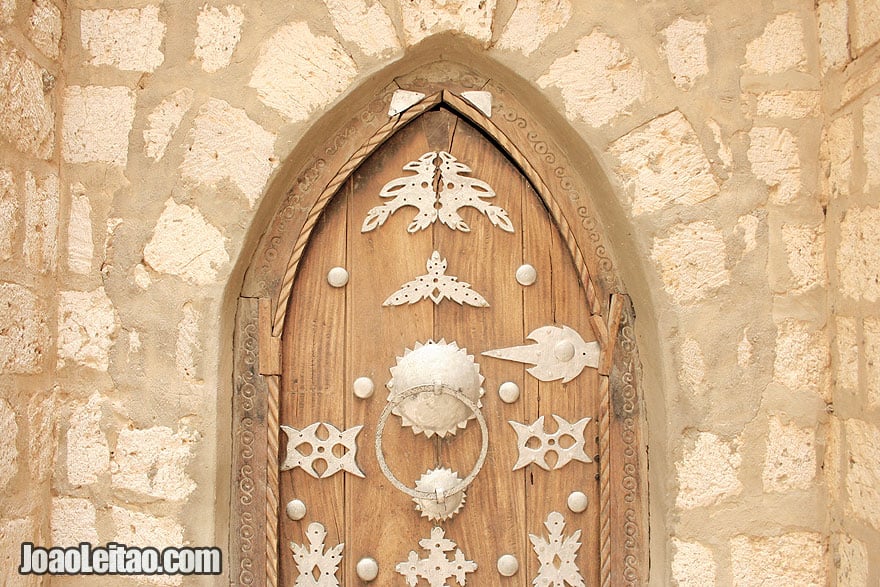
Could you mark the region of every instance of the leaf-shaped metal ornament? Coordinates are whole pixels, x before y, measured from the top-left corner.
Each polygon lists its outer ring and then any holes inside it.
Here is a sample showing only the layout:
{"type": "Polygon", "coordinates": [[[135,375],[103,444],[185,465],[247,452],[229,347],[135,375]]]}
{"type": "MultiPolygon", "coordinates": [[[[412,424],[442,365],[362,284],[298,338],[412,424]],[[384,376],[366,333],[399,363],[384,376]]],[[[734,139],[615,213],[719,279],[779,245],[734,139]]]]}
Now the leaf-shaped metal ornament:
{"type": "Polygon", "coordinates": [[[407,228],[408,232],[412,233],[427,228],[437,219],[437,209],[435,208],[436,192],[433,184],[434,180],[436,152],[428,152],[415,161],[411,161],[402,168],[407,171],[414,171],[416,175],[397,178],[385,184],[380,192],[380,198],[394,198],[389,202],[373,208],[368,212],[361,229],[362,233],[369,232],[380,226],[395,212],[403,207],[412,206],[418,208],[418,213],[407,228]]]}
{"type": "Polygon", "coordinates": [[[473,207],[488,217],[492,224],[508,232],[514,232],[513,226],[505,210],[498,206],[492,205],[482,199],[495,197],[495,192],[487,183],[479,179],[462,175],[466,173],[471,173],[471,169],[449,153],[441,151],[439,155],[441,160],[440,169],[440,182],[441,182],[439,219],[444,224],[455,230],[470,231],[469,227],[458,213],[458,210],[464,207],[473,207]]]}
{"type": "Polygon", "coordinates": [[[436,304],[447,298],[461,304],[465,304],[476,307],[489,307],[488,302],[478,293],[472,289],[469,283],[459,282],[457,277],[446,275],[447,259],[441,259],[439,251],[435,251],[425,265],[428,273],[404,284],[383,302],[383,306],[396,306],[406,304],[412,304],[424,299],[429,298],[436,304]]]}
{"type": "Polygon", "coordinates": [[[362,226],[361,233],[369,232],[385,223],[390,216],[401,208],[409,206],[417,208],[418,212],[406,229],[411,233],[425,229],[438,219],[451,229],[469,232],[470,228],[459,214],[460,208],[471,207],[481,212],[496,226],[508,232],[515,232],[506,210],[498,206],[490,204],[482,199],[495,197],[495,193],[489,184],[482,180],[464,175],[471,173],[471,168],[460,162],[447,151],[425,153],[417,159],[406,164],[403,169],[416,174],[393,179],[385,184],[379,193],[382,198],[393,198],[389,202],[373,208],[368,212],[362,226]]]}

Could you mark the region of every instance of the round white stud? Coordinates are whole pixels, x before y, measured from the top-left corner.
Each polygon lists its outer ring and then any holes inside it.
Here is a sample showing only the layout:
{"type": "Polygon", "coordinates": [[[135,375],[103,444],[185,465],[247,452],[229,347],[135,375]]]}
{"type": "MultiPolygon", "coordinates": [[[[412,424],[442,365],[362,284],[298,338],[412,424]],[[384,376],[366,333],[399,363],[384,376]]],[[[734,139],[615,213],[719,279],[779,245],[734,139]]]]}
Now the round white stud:
{"type": "Polygon", "coordinates": [[[334,287],[339,288],[343,287],[348,283],[349,277],[349,273],[345,268],[337,266],[332,268],[328,273],[327,278],[329,284],[334,287]]]}
{"type": "Polygon", "coordinates": [[[567,503],[569,509],[575,513],[580,513],[586,510],[588,503],[588,499],[587,495],[579,491],[574,491],[568,496],[567,503]]]}
{"type": "Polygon", "coordinates": [[[377,577],[379,569],[378,563],[374,558],[366,557],[359,560],[356,566],[356,571],[359,578],[366,582],[372,581],[377,577]]]}
{"type": "Polygon", "coordinates": [[[291,520],[298,521],[305,517],[307,509],[303,501],[295,499],[289,502],[286,506],[286,514],[291,520]]]}
{"type": "Polygon", "coordinates": [[[515,276],[518,283],[524,286],[529,286],[535,283],[537,276],[536,268],[529,264],[524,264],[517,269],[515,276]]]}
{"type": "Polygon", "coordinates": [[[514,382],[508,381],[503,383],[499,386],[498,393],[503,402],[510,404],[516,401],[520,394],[520,387],[514,382]]]}
{"type": "Polygon", "coordinates": [[[564,340],[557,343],[554,348],[554,357],[561,362],[567,362],[573,358],[575,351],[573,343],[567,340],[564,340]]]}
{"type": "Polygon", "coordinates": [[[368,377],[358,377],[353,384],[353,391],[355,396],[361,399],[367,399],[373,395],[375,388],[373,381],[368,377]]]}
{"type": "Polygon", "coordinates": [[[497,562],[497,569],[500,574],[505,577],[510,577],[517,573],[519,566],[517,558],[514,555],[508,554],[500,556],[497,562]]]}

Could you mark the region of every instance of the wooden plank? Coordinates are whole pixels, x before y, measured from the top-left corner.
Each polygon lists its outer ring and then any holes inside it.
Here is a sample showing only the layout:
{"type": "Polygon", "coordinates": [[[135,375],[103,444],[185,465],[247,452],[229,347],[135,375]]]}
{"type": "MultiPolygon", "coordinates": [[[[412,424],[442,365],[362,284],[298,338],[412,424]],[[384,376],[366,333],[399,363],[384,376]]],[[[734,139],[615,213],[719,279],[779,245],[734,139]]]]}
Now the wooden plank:
{"type": "MultiPolygon", "coordinates": [[[[523,325],[519,340],[512,344],[525,344],[527,335],[538,327],[553,323],[552,262],[550,243],[552,235],[548,212],[541,205],[534,191],[529,189],[522,199],[523,262],[533,265],[537,272],[537,281],[532,285],[523,289],[523,325]]],[[[541,535],[545,531],[543,523],[546,518],[546,503],[542,501],[546,495],[546,484],[541,481],[548,474],[534,463],[521,470],[525,477],[526,491],[527,533],[541,535]]],[[[527,373],[524,377],[523,398],[526,409],[523,424],[530,425],[541,415],[541,400],[549,384],[541,382],[527,373]]],[[[530,544],[525,563],[521,566],[529,582],[538,575],[539,562],[530,544]]]]}
{"type": "MultiPolygon", "coordinates": [[[[459,120],[446,150],[473,170],[469,175],[487,182],[497,194],[490,202],[505,209],[514,226],[514,232],[510,233],[492,225],[489,219],[473,208],[460,209],[471,232],[454,231],[437,223],[434,230],[435,249],[448,261],[447,273],[467,282],[489,302],[489,307],[472,307],[445,300],[435,307],[434,337],[456,342],[474,356],[485,379],[482,413],[487,421],[490,451],[483,469],[469,489],[466,506],[446,527],[468,558],[479,562],[480,566],[470,580],[479,585],[522,585],[522,574],[507,579],[499,575],[494,563],[502,554],[514,554],[521,563],[526,557],[525,489],[522,472],[511,471],[518,457],[514,432],[507,420],[521,421],[525,412],[523,400],[509,405],[501,401],[496,390],[503,381],[511,380],[522,386],[524,370],[522,365],[480,356],[480,352],[520,338],[522,330],[522,287],[514,279],[515,271],[522,263],[522,226],[520,204],[525,187],[522,177],[508,159],[476,129],[463,120],[459,120]]],[[[481,435],[475,421],[471,421],[465,430],[443,443],[441,461],[464,477],[469,473],[478,456],[481,435]]]]}
{"type": "Polygon", "coordinates": [[[608,335],[603,347],[598,370],[600,374],[608,375],[611,369],[622,315],[624,304],[624,296],[620,294],[613,294],[611,298],[611,302],[609,310],[608,325],[607,329],[608,335]]]}
{"type": "MultiPolygon", "coordinates": [[[[590,463],[572,462],[557,472],[563,477],[562,482],[556,478],[553,483],[555,491],[554,502],[566,519],[566,536],[580,528],[582,545],[578,553],[578,566],[588,584],[598,584],[599,578],[598,554],[599,550],[599,531],[598,512],[600,507],[597,458],[598,452],[598,411],[597,394],[599,386],[599,375],[597,369],[587,367],[574,379],[568,383],[554,382],[550,393],[542,397],[542,412],[558,414],[571,423],[586,417],[591,418],[585,430],[585,452],[594,462],[590,463]],[[588,497],[588,508],[583,513],[572,513],[566,506],[568,495],[574,491],[583,491],[588,497]]],[[[554,229],[552,238],[554,315],[554,322],[574,328],[587,341],[594,340],[587,295],[578,279],[571,255],[558,231],[554,229]]]]}
{"type": "MultiPolygon", "coordinates": [[[[586,295],[579,282],[570,256],[546,209],[542,207],[534,192],[523,201],[524,232],[524,260],[534,265],[538,271],[538,282],[524,291],[524,335],[539,327],[553,324],[570,326],[587,341],[593,338],[586,295]]],[[[578,567],[588,584],[598,584],[598,483],[594,477],[598,470],[596,463],[587,464],[574,461],[557,470],[546,471],[533,464],[528,467],[529,482],[527,500],[529,515],[527,531],[546,538],[547,531],[543,524],[551,510],[563,514],[566,521],[565,532],[566,537],[580,528],[582,545],[578,553],[578,567]],[[585,512],[576,514],[567,509],[567,497],[573,491],[582,491],[588,496],[589,506],[585,512]]],[[[592,417],[586,429],[586,454],[592,458],[597,452],[595,437],[597,429],[596,393],[598,385],[596,370],[587,368],[571,382],[564,384],[560,381],[539,382],[530,377],[528,385],[529,409],[529,425],[542,415],[546,432],[553,433],[557,428],[552,416],[556,414],[572,424],[584,417],[592,417]]],[[[536,555],[532,553],[528,560],[528,577],[537,577],[539,565],[536,555]]],[[[553,465],[556,460],[548,458],[548,464],[553,465]]]]}
{"type": "MultiPolygon", "coordinates": [[[[345,384],[345,314],[347,289],[330,287],[325,276],[333,266],[346,266],[346,210],[344,198],[337,198],[330,205],[316,227],[295,283],[285,326],[282,362],[284,375],[282,379],[280,423],[299,429],[317,422],[329,423],[341,430],[346,427],[344,404],[340,396],[347,391],[345,384]]],[[[345,474],[341,472],[324,479],[315,479],[300,468],[280,473],[280,511],[292,498],[301,499],[307,506],[307,515],[300,521],[292,521],[281,513],[279,556],[281,563],[278,585],[293,585],[299,573],[293,563],[290,543],[307,544],[305,532],[311,522],[320,522],[328,532],[324,543],[328,548],[345,541],[344,496],[345,474]]],[[[283,460],[287,445],[287,435],[280,435],[280,452],[283,460]]],[[[343,579],[343,569],[337,575],[343,579]]],[[[319,435],[327,432],[319,429],[319,435]]]]}
{"type": "MultiPolygon", "coordinates": [[[[433,316],[430,301],[396,307],[382,307],[384,300],[406,282],[425,273],[425,263],[432,251],[431,229],[409,234],[406,229],[415,214],[415,208],[407,207],[396,212],[381,227],[361,234],[362,224],[369,210],[383,202],[378,193],[387,181],[412,174],[401,168],[430,150],[424,126],[431,116],[427,114],[396,134],[359,169],[349,182],[348,258],[351,271],[349,307],[347,312],[348,338],[345,399],[349,426],[362,424],[359,461],[366,476],[363,480],[350,478],[346,488],[347,530],[345,563],[349,585],[359,585],[354,568],[361,558],[372,557],[381,563],[376,585],[395,585],[404,583],[394,566],[405,559],[410,550],[419,550],[418,540],[429,535],[431,526],[416,512],[411,498],[391,485],[380,470],[373,445],[378,422],[388,399],[387,383],[397,359],[418,342],[424,342],[433,336],[433,316]],[[352,383],[357,377],[369,377],[375,385],[374,396],[365,400],[357,398],[350,392],[352,383]]],[[[407,486],[414,487],[415,481],[434,460],[433,443],[421,435],[414,435],[411,428],[402,428],[400,418],[392,414],[388,419],[383,437],[384,454],[393,473],[407,486]]]]}
{"type": "Polygon", "coordinates": [[[280,338],[272,335],[272,304],[270,298],[261,298],[259,301],[259,320],[258,324],[259,332],[260,351],[259,356],[259,370],[262,375],[281,375],[281,351],[280,338]]]}

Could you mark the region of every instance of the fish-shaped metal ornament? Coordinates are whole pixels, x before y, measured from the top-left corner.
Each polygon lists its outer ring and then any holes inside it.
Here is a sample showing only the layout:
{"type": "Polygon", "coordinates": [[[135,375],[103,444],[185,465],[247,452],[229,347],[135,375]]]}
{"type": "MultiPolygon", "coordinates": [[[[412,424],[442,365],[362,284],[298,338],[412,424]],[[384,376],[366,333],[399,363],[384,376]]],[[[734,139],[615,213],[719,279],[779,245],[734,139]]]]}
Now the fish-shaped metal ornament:
{"type": "Polygon", "coordinates": [[[537,328],[530,333],[527,338],[538,343],[486,351],[482,355],[500,359],[535,365],[527,369],[528,373],[540,381],[550,381],[562,379],[564,384],[578,376],[585,367],[598,368],[600,352],[599,343],[595,341],[585,342],[578,332],[565,325],[550,325],[537,328]]]}

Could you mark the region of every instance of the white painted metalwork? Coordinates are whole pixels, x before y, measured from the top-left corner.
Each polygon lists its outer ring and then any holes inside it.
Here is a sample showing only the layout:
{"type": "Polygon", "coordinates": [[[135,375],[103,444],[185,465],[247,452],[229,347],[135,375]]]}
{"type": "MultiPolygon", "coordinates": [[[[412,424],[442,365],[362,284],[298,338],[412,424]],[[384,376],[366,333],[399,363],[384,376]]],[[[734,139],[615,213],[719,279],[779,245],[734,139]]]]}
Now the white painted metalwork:
{"type": "Polygon", "coordinates": [[[519,385],[511,381],[503,382],[499,387],[498,394],[502,401],[509,404],[516,402],[520,395],[520,389],[519,385]]]}
{"type": "Polygon", "coordinates": [[[518,268],[515,274],[516,281],[523,286],[531,286],[536,282],[537,274],[536,268],[529,264],[524,264],[518,268]]]}
{"type": "Polygon", "coordinates": [[[467,91],[461,93],[460,96],[470,103],[480,111],[487,117],[491,118],[492,114],[492,94],[487,91],[467,91]]]}
{"type": "Polygon", "coordinates": [[[397,404],[403,402],[412,397],[428,394],[436,396],[447,395],[454,398],[461,403],[474,414],[481,431],[481,450],[473,469],[468,476],[444,492],[444,495],[463,494],[479,473],[485,461],[488,451],[488,428],[487,423],[478,406],[462,393],[455,389],[444,384],[420,386],[410,389],[396,397],[393,401],[389,400],[378,421],[375,436],[375,447],[377,459],[380,469],[389,481],[399,490],[417,500],[432,500],[439,499],[436,491],[424,491],[407,487],[395,477],[388,466],[383,452],[382,441],[385,426],[390,415],[394,410],[397,404]]]}
{"type": "Polygon", "coordinates": [[[425,579],[431,587],[446,587],[449,579],[454,577],[461,587],[466,587],[466,574],[476,571],[477,563],[468,560],[453,540],[445,538],[444,530],[440,527],[434,527],[431,532],[431,537],[420,540],[419,545],[430,553],[427,558],[420,559],[418,553],[411,551],[406,561],[397,564],[395,570],[405,577],[407,584],[411,587],[415,587],[420,578],[425,579]],[[455,552],[451,561],[446,553],[451,552],[454,548],[455,552]]]}
{"type": "Polygon", "coordinates": [[[577,530],[569,536],[564,536],[565,522],[564,517],[559,512],[550,512],[544,524],[550,535],[546,538],[529,533],[529,538],[540,562],[539,573],[532,583],[533,587],[585,587],[585,582],[576,564],[577,552],[581,545],[579,541],[581,531],[577,530]]]}
{"type": "Polygon", "coordinates": [[[481,180],[463,175],[472,171],[468,166],[459,162],[454,156],[442,150],[439,154],[441,162],[439,167],[441,189],[439,193],[440,208],[437,213],[442,224],[468,233],[470,229],[457,212],[464,207],[472,207],[486,215],[492,224],[508,232],[514,232],[513,226],[505,210],[498,206],[489,204],[482,199],[495,197],[495,193],[488,183],[481,180]]]}
{"type": "Polygon", "coordinates": [[[575,491],[570,493],[567,499],[567,507],[574,513],[581,513],[586,510],[589,501],[587,495],[580,491],[575,491]]]}
{"type": "Polygon", "coordinates": [[[297,498],[287,503],[285,510],[288,517],[294,521],[298,521],[305,517],[307,510],[305,503],[297,498]]]}
{"type": "Polygon", "coordinates": [[[356,426],[343,431],[328,423],[316,422],[301,430],[284,425],[280,426],[288,438],[287,455],[279,470],[284,471],[299,467],[315,478],[326,478],[342,470],[349,472],[360,477],[365,477],[356,462],[357,445],[356,438],[363,426],[356,426]],[[313,467],[317,461],[323,461],[326,465],[326,469],[320,473],[313,467]],[[321,425],[327,430],[327,439],[318,438],[317,431],[321,425]],[[304,454],[297,450],[299,446],[304,444],[310,445],[310,451],[304,454]],[[337,458],[333,451],[336,446],[342,446],[343,454],[337,458]]]}
{"type": "Polygon", "coordinates": [[[516,431],[519,454],[518,459],[512,470],[517,470],[530,464],[534,463],[546,470],[552,469],[545,459],[548,453],[555,453],[556,461],[553,466],[554,470],[561,468],[573,460],[591,464],[592,460],[584,451],[585,443],[584,435],[586,424],[592,419],[587,417],[571,424],[559,415],[552,415],[557,424],[557,431],[551,434],[544,431],[544,416],[539,417],[533,424],[527,425],[512,421],[508,422],[516,431]],[[564,448],[562,440],[567,437],[571,439],[569,445],[564,448]],[[535,448],[529,447],[533,439],[538,442],[535,448]]]}
{"type": "Polygon", "coordinates": [[[377,562],[374,558],[366,557],[359,560],[356,566],[356,571],[359,578],[365,582],[370,582],[376,579],[378,575],[379,567],[377,562]]]}
{"type": "Polygon", "coordinates": [[[416,509],[425,517],[432,521],[444,521],[450,519],[461,510],[466,500],[466,494],[464,490],[450,494],[450,490],[460,485],[461,480],[456,472],[446,468],[440,467],[433,469],[429,469],[416,483],[416,490],[434,495],[432,498],[413,498],[416,504],[416,509]]]}
{"type": "Polygon", "coordinates": [[[389,202],[373,208],[367,214],[362,226],[361,232],[369,232],[380,226],[395,212],[401,208],[409,206],[417,208],[418,212],[407,228],[410,233],[425,229],[437,220],[454,230],[469,232],[470,228],[459,214],[461,208],[470,207],[479,211],[487,217],[492,224],[508,232],[513,232],[514,228],[504,208],[487,203],[484,199],[495,197],[495,191],[484,181],[463,174],[472,173],[470,168],[445,151],[425,153],[415,161],[408,162],[403,168],[416,174],[393,179],[385,184],[379,193],[381,198],[392,198],[389,202]]]}
{"type": "Polygon", "coordinates": [[[392,379],[386,385],[390,391],[388,401],[394,405],[393,413],[401,418],[402,425],[412,427],[414,433],[423,433],[429,438],[436,434],[442,438],[466,427],[468,420],[475,418],[478,410],[473,410],[456,396],[456,394],[479,407],[484,391],[482,387],[483,378],[473,356],[454,342],[448,343],[443,339],[437,342],[416,343],[413,350],[406,349],[403,356],[397,358],[396,365],[391,368],[392,379]],[[434,388],[435,384],[444,386],[456,393],[429,393],[409,394],[405,400],[400,396],[414,388],[434,388]]]}
{"type": "Polygon", "coordinates": [[[510,577],[516,574],[519,568],[519,563],[517,557],[511,554],[504,554],[498,558],[497,567],[499,574],[505,577],[510,577]]]}
{"type": "Polygon", "coordinates": [[[392,117],[405,111],[425,98],[425,94],[406,90],[396,90],[392,96],[387,116],[392,117]]]}
{"type": "Polygon", "coordinates": [[[404,284],[383,302],[383,306],[398,306],[406,303],[410,304],[429,298],[436,304],[447,298],[459,303],[477,307],[488,307],[489,305],[482,295],[471,289],[471,284],[464,282],[459,282],[458,277],[446,275],[447,259],[441,259],[439,251],[434,251],[426,264],[427,274],[419,276],[415,279],[404,284]]]}
{"type": "Polygon", "coordinates": [[[600,348],[599,343],[595,341],[587,342],[574,330],[566,325],[541,327],[532,331],[527,338],[536,342],[535,344],[484,351],[482,355],[500,359],[535,365],[526,370],[539,381],[550,381],[562,379],[564,384],[578,376],[585,367],[598,367],[600,348]]]}
{"type": "Polygon", "coordinates": [[[344,287],[349,282],[349,273],[344,267],[332,267],[328,273],[327,278],[328,283],[332,286],[338,288],[344,287]]]}
{"type": "Polygon", "coordinates": [[[363,376],[364,377],[358,377],[353,383],[353,392],[355,396],[361,399],[366,399],[370,397],[374,394],[375,386],[371,378],[363,376]]]}
{"type": "Polygon", "coordinates": [[[312,522],[305,533],[308,543],[302,545],[291,542],[290,545],[299,575],[294,583],[294,587],[338,587],[339,583],[335,575],[342,558],[344,544],[339,544],[324,552],[324,543],[327,533],[323,525],[317,522],[312,522]]]}

